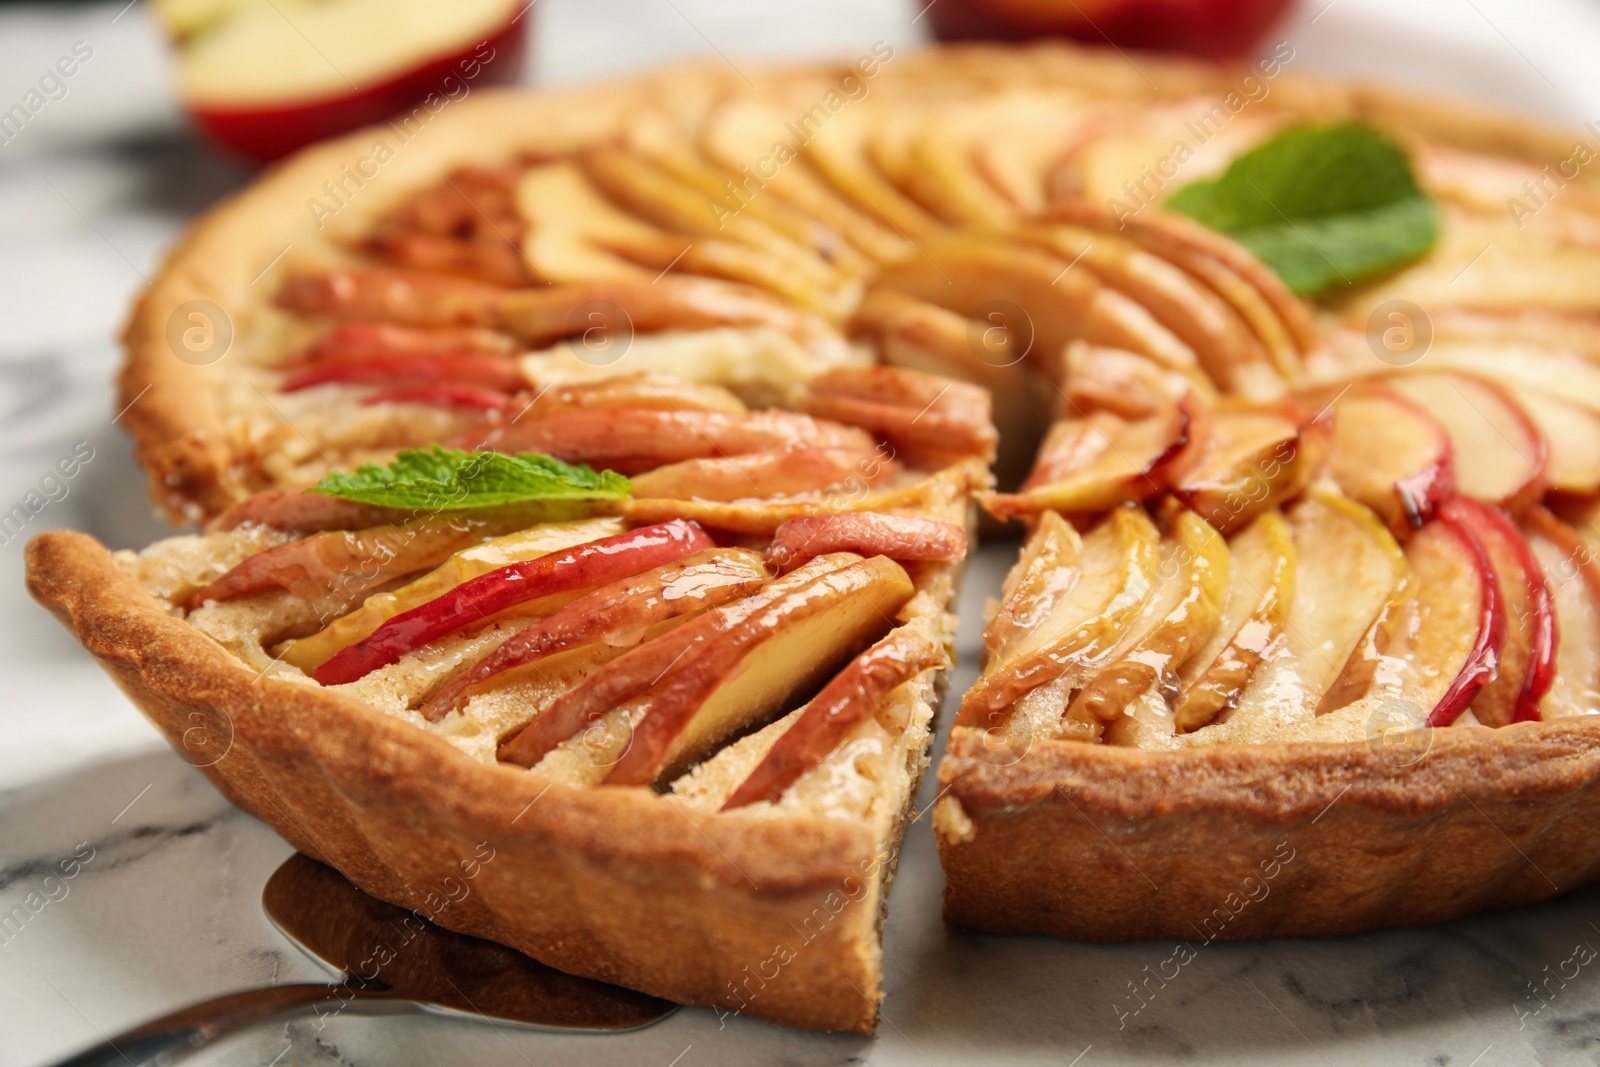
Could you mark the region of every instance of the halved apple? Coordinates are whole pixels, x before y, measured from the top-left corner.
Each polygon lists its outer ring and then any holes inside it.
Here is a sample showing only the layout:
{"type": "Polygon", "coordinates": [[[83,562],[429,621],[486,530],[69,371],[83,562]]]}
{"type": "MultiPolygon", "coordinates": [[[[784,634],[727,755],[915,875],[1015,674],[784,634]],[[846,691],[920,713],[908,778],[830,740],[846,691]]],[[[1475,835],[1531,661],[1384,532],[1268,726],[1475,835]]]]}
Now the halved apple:
{"type": "Polygon", "coordinates": [[[1505,389],[1493,382],[1461,374],[1414,373],[1394,376],[1387,382],[1392,389],[1417,403],[1437,419],[1450,436],[1456,460],[1456,481],[1459,492],[1502,506],[1516,515],[1540,497],[1547,486],[1543,476],[1549,447],[1535,423],[1505,389]]]}
{"type": "Polygon", "coordinates": [[[609,785],[643,785],[678,775],[732,734],[766,722],[846,660],[893,627],[895,615],[915,592],[910,578],[899,564],[881,556],[862,560],[828,574],[758,610],[715,639],[664,688],[633,727],[630,745],[605,778],[609,785]]]}
{"type": "Polygon", "coordinates": [[[1001,655],[992,655],[985,672],[963,698],[958,720],[961,724],[985,727],[996,724],[1009,706],[1027,692],[1067,674],[1089,676],[1104,664],[1154,591],[1159,580],[1160,534],[1148,515],[1138,507],[1120,507],[1113,510],[1084,540],[1076,564],[1076,579],[1066,591],[1041,603],[1048,613],[1036,619],[1001,655]]]}
{"type": "Polygon", "coordinates": [[[1600,712],[1600,571],[1593,538],[1583,536],[1542,507],[1533,508],[1525,517],[1527,540],[1551,588],[1559,629],[1554,680],[1539,709],[1543,719],[1600,712]]]}
{"type": "Polygon", "coordinates": [[[1006,519],[1047,510],[1086,512],[1103,510],[1123,502],[1146,500],[1176,487],[1204,453],[1210,432],[1210,407],[1188,393],[1180,402],[1146,418],[1128,421],[1109,415],[1094,415],[1085,420],[1069,420],[1053,429],[1041,451],[1034,472],[1018,493],[980,495],[984,507],[997,518],[1006,519]]]}
{"type": "Polygon", "coordinates": [[[761,801],[774,801],[803,774],[820,764],[852,727],[875,711],[893,689],[922,672],[944,666],[948,658],[944,649],[919,630],[902,626],[858,656],[828,683],[800,714],[721,807],[725,811],[761,801]]]}
{"type": "Polygon", "coordinates": [[[510,670],[532,664],[558,652],[601,641],[616,646],[638,642],[657,624],[700,612],[758,590],[769,577],[758,554],[742,549],[706,549],[693,555],[611,583],[589,592],[514,634],[478,662],[457,674],[421,708],[422,716],[436,722],[455,708],[468,691],[510,670]]]}
{"type": "Polygon", "coordinates": [[[1217,626],[1229,586],[1231,562],[1228,546],[1218,531],[1193,511],[1183,510],[1172,523],[1172,535],[1163,541],[1157,588],[1115,652],[1113,660],[1091,678],[1072,703],[1074,707],[1101,720],[1113,722],[1145,695],[1171,685],[1179,668],[1207,644],[1217,626]]]}
{"type": "Polygon", "coordinates": [[[1425,523],[1441,503],[1455,493],[1455,459],[1451,439],[1444,426],[1416,402],[1377,383],[1360,383],[1335,400],[1334,439],[1328,471],[1346,495],[1374,510],[1397,536],[1405,537],[1425,523]]]}
{"type": "MultiPolygon", "coordinates": [[[[515,562],[533,560],[557,551],[621,534],[624,526],[619,518],[604,517],[561,523],[544,523],[458,551],[436,569],[398,589],[373,594],[352,612],[336,620],[317,634],[289,642],[281,654],[282,660],[310,674],[341,650],[367,637],[387,620],[430,601],[469,580],[515,562]]],[[[596,577],[592,584],[604,580],[596,577]]]]}
{"type": "Polygon", "coordinates": [[[1293,536],[1280,511],[1273,509],[1262,513],[1227,543],[1231,557],[1228,589],[1217,621],[1208,640],[1181,666],[1173,709],[1175,732],[1185,733],[1205,725],[1236,703],[1268,648],[1281,638],[1294,595],[1296,558],[1293,536]]]}
{"type": "Polygon", "coordinates": [[[1552,594],[1539,562],[1520,530],[1501,510],[1470,497],[1458,496],[1446,504],[1440,513],[1478,535],[1492,567],[1506,622],[1506,636],[1500,649],[1493,676],[1470,703],[1475,718],[1484,726],[1497,727],[1516,721],[1536,721],[1540,718],[1539,705],[1553,680],[1558,639],[1552,594]]]}
{"type": "Polygon", "coordinates": [[[277,158],[307,144],[395,116],[390,154],[421,132],[440,109],[473,88],[519,81],[527,26],[519,0],[469,0],[445,5],[431,0],[337,0],[323,3],[282,0],[283,11],[277,3],[228,3],[215,5],[202,25],[183,24],[180,4],[161,5],[177,38],[177,78],[183,100],[202,129],[216,141],[258,162],[277,158]]]}

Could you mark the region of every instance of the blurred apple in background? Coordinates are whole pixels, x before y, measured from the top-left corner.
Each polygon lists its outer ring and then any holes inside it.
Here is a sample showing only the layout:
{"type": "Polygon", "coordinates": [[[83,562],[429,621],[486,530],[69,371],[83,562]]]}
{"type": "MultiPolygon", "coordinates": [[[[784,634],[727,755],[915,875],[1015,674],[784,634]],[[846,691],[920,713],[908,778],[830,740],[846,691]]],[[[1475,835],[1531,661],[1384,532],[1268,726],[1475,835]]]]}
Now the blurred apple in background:
{"type": "Polygon", "coordinates": [[[178,86],[186,109],[209,138],[255,161],[271,161],[309,143],[422,107],[434,112],[477,88],[520,81],[526,46],[528,0],[158,0],[154,7],[173,41],[178,86]]]}
{"type": "Polygon", "coordinates": [[[1090,43],[1189,53],[1210,58],[1236,58],[1251,54],[1269,29],[1290,5],[1291,0],[935,0],[927,14],[937,36],[945,40],[982,39],[1019,40],[1043,36],[1064,36],[1090,43]]]}

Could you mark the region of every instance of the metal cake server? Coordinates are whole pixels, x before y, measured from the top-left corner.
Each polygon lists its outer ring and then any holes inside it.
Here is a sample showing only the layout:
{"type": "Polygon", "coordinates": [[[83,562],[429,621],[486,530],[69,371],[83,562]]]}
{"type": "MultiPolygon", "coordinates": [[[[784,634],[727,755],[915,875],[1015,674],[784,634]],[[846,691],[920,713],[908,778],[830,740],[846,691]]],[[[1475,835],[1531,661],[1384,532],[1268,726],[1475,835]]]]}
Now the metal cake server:
{"type": "Polygon", "coordinates": [[[297,853],[275,871],[263,891],[263,905],[274,926],[302,950],[341,975],[332,982],[280,985],[228,994],[184,1008],[144,1024],[60,1062],[57,1067],[104,1067],[174,1062],[224,1036],[255,1023],[293,1014],[335,1015],[347,1012],[369,1015],[433,1012],[561,1032],[620,1032],[646,1027],[674,1012],[678,1006],[647,995],[559,972],[500,944],[447,931],[409,911],[368,896],[333,869],[297,853]]]}

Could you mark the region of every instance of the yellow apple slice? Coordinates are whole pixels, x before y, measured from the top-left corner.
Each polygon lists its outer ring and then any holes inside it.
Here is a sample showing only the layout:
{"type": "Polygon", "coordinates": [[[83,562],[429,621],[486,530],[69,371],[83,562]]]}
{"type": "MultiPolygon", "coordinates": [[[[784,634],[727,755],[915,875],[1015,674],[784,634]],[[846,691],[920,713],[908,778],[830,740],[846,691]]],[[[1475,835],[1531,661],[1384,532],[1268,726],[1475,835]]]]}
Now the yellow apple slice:
{"type": "Polygon", "coordinates": [[[1231,567],[1227,596],[1209,641],[1184,664],[1178,680],[1179,694],[1173,704],[1175,731],[1188,732],[1203,727],[1237,702],[1267,650],[1281,637],[1294,595],[1296,557],[1293,536],[1281,513],[1274,509],[1260,515],[1230,540],[1231,567]]]}
{"type": "Polygon", "coordinates": [[[1536,507],[1525,517],[1527,538],[1550,586],[1558,625],[1555,676],[1550,689],[1541,703],[1541,717],[1546,720],[1563,716],[1600,713],[1600,566],[1596,562],[1596,540],[1591,528],[1585,527],[1581,534],[1541,507],[1536,507]]]}
{"type": "Polygon", "coordinates": [[[856,207],[854,199],[838,192],[794,148],[789,118],[767,103],[738,97],[722,102],[708,114],[700,132],[699,145],[707,157],[729,171],[741,173],[740,185],[753,178],[756,197],[770,193],[793,204],[801,213],[822,223],[878,264],[896,262],[913,254],[909,241],[874,212],[856,207]]]}
{"type": "Polygon", "coordinates": [[[1171,536],[1163,542],[1158,576],[1160,584],[1110,662],[1083,687],[1073,704],[1103,721],[1113,721],[1144,696],[1171,686],[1178,669],[1208,643],[1219,621],[1221,609],[1228,592],[1231,561],[1227,543],[1214,528],[1194,512],[1186,510],[1177,515],[1171,536]]]}
{"type": "Polygon", "coordinates": [[[1185,735],[1197,744],[1264,741],[1291,725],[1308,721],[1386,605],[1392,600],[1406,573],[1406,558],[1391,534],[1371,511],[1334,492],[1315,487],[1286,514],[1294,536],[1295,567],[1294,594],[1282,638],[1267,649],[1234,707],[1210,725],[1185,735]]]}
{"type": "Polygon", "coordinates": [[[998,722],[1007,708],[1027,692],[1070,673],[1084,678],[1102,666],[1157,586],[1161,534],[1142,509],[1125,506],[1114,510],[1086,537],[1074,567],[1080,572],[1071,588],[1048,604],[1048,612],[1008,647],[1004,658],[992,658],[987,670],[963,698],[958,720],[966,725],[989,726],[998,722]]]}
{"type": "Polygon", "coordinates": [[[733,734],[764,724],[788,708],[794,699],[893,627],[895,615],[914,593],[912,582],[900,564],[881,556],[862,560],[820,577],[808,585],[765,606],[717,637],[674,677],[634,725],[629,747],[605,779],[608,785],[647,785],[664,777],[675,778],[733,734]]]}
{"type": "Polygon", "coordinates": [[[809,133],[801,150],[804,156],[848,203],[873,220],[881,220],[893,230],[909,239],[924,237],[943,228],[941,223],[893,184],[869,158],[867,147],[873,128],[868,115],[846,109],[825,118],[824,123],[811,130],[804,116],[798,122],[809,133]]]}
{"type": "Polygon", "coordinates": [[[1083,574],[1079,561],[1083,546],[1082,537],[1058,513],[1047,511],[1042,513],[1019,558],[1003,582],[1001,603],[985,628],[983,635],[985,648],[998,663],[1007,659],[1020,640],[1052,613],[1058,601],[1074,587],[1083,574]]]}
{"type": "Polygon", "coordinates": [[[1456,482],[1458,491],[1518,513],[1540,497],[1546,487],[1543,474],[1549,447],[1537,426],[1505,390],[1493,382],[1460,374],[1418,374],[1397,375],[1389,381],[1390,387],[1423,407],[1443,425],[1450,437],[1456,460],[1456,482]]]}
{"type": "Polygon", "coordinates": [[[620,534],[624,527],[621,519],[606,517],[572,522],[543,524],[463,549],[427,574],[393,591],[371,595],[360,607],[311,636],[288,642],[280,658],[309,674],[337,652],[369,636],[388,619],[434,599],[466,581],[515,562],[535,559],[558,550],[620,534]]]}
{"type": "Polygon", "coordinates": [[[1021,238],[1048,247],[1052,252],[1093,272],[1105,284],[1140,304],[1162,324],[1193,350],[1210,381],[1223,388],[1258,399],[1271,399],[1282,393],[1285,385],[1264,345],[1233,306],[1187,272],[1118,235],[1063,224],[1021,227],[1016,231],[1021,238]]]}
{"type": "Polygon", "coordinates": [[[871,486],[895,474],[899,465],[870,452],[836,448],[817,448],[795,445],[750,454],[692,459],[658,468],[632,477],[632,498],[639,499],[657,498],[725,502],[798,496],[815,493],[855,478],[852,485],[871,486]]]}
{"type": "Polygon", "coordinates": [[[1069,260],[1005,237],[964,233],[930,239],[923,244],[924,255],[886,271],[877,286],[935,304],[1022,336],[1025,356],[1045,373],[1059,376],[1061,353],[1068,342],[1079,339],[1137,352],[1190,374],[1198,367],[1194,352],[1135,302],[1104,287],[1089,271],[1072,269],[1069,260]],[[1013,321],[1020,310],[1024,321],[1013,321]]]}
{"type": "MultiPolygon", "coordinates": [[[[650,272],[607,249],[618,245],[641,244],[672,237],[624,212],[600,195],[570,159],[530,167],[519,180],[515,196],[517,211],[526,224],[522,253],[541,279],[554,283],[622,278],[651,278],[650,272]]],[[[685,246],[690,242],[678,239],[677,243],[685,246]]]]}

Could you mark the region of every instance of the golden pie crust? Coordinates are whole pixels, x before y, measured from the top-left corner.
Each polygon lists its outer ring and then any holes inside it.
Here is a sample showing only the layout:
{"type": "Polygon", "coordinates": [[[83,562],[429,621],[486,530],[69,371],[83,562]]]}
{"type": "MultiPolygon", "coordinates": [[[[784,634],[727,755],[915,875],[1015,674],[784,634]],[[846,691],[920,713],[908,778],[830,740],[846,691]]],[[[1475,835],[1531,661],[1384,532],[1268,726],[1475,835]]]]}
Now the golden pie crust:
{"type": "MultiPolygon", "coordinates": [[[[508,943],[560,968],[673,998],[802,1026],[870,1032],[878,1017],[882,896],[896,859],[881,835],[846,820],[796,817],[780,821],[704,815],[636,788],[575,789],[506,767],[476,764],[446,742],[339,694],[259,676],[166,610],[89,537],[51,533],[29,546],[29,589],[73,631],[182,752],[186,730],[229,733],[233,747],[204,770],[231,799],[380,897],[418,908],[486,840],[496,849],[466,898],[438,915],[443,925],[508,943]],[[809,916],[818,933],[785,952],[809,916]]],[[[1427,751],[1396,756],[1367,744],[1254,744],[1160,753],[1049,739],[1014,748],[958,725],[942,765],[935,823],[948,880],[946,918],[981,931],[1046,933],[1089,940],[1339,934],[1539,900],[1600,876],[1600,846],[1592,839],[1600,804],[1600,721],[1586,718],[1509,726],[1505,732],[1433,730],[1427,751]]],[[[193,227],[129,321],[120,400],[156,505],[175,518],[205,519],[273,483],[263,446],[229,419],[229,359],[197,367],[174,360],[167,333],[174,308],[202,299],[229,311],[238,337],[249,338],[264,268],[296,244],[321,242],[307,193],[370,154],[374,130],[314,148],[282,165],[193,227]]],[[[645,106],[692,117],[728,97],[751,92],[802,111],[854,70],[847,63],[742,75],[711,63],[612,85],[551,93],[482,93],[450,108],[383,166],[385,188],[409,192],[436,183],[457,165],[500,163],[516,150],[556,155],[612,130],[645,106]]],[[[963,46],[896,56],[871,79],[870,92],[889,99],[959,100],[964,94],[1055,87],[1103,100],[1158,105],[1235,91],[1241,70],[1050,44],[1018,48],[963,46]]],[[[1567,157],[1571,140],[1517,120],[1372,88],[1305,78],[1284,71],[1256,111],[1285,119],[1363,118],[1453,147],[1538,165],[1567,157]]],[[[356,195],[326,225],[355,234],[389,204],[356,195]]],[[[1358,323],[1369,306],[1356,301],[1347,312],[1358,323]]]]}

